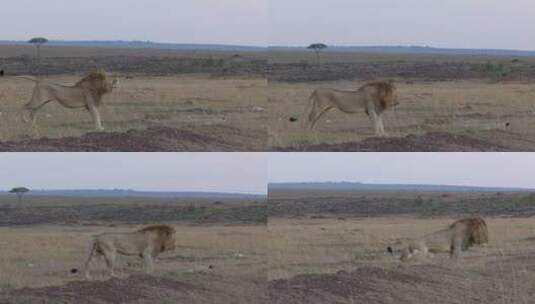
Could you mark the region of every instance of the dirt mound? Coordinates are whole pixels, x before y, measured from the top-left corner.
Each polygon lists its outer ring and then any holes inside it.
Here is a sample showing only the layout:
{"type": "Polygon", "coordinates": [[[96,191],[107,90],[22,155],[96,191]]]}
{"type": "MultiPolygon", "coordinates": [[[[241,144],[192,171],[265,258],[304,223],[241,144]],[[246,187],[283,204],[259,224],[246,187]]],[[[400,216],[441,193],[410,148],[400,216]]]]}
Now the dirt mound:
{"type": "Polygon", "coordinates": [[[465,135],[442,132],[433,132],[422,135],[409,135],[405,137],[395,138],[369,138],[359,142],[352,142],[336,144],[329,144],[325,143],[295,148],[296,147],[286,148],[277,148],[278,151],[302,151],[313,152],[318,151],[329,152],[374,152],[378,151],[383,152],[492,152],[496,151],[505,152],[510,150],[508,148],[488,141],[475,138],[465,135]]]}
{"type": "Polygon", "coordinates": [[[195,152],[210,151],[256,151],[264,149],[266,135],[259,131],[245,131],[226,126],[215,125],[211,126],[193,126],[182,129],[177,129],[165,127],[152,127],[145,130],[130,130],[126,132],[96,132],[86,134],[80,137],[50,138],[33,139],[15,142],[0,142],[0,152],[104,152],[166,152],[189,151],[195,152]]]}
{"type": "Polygon", "coordinates": [[[335,274],[302,275],[286,280],[271,281],[268,288],[272,303],[305,303],[309,304],[322,303],[340,304],[359,303],[405,303],[409,304],[422,303],[500,303],[506,299],[513,302],[529,295],[531,289],[528,282],[520,290],[526,293],[513,295],[511,282],[503,279],[515,274],[503,273],[497,274],[495,278],[489,274],[457,268],[453,266],[421,265],[420,266],[402,267],[393,270],[374,267],[364,267],[352,272],[341,271],[335,274]],[[495,288],[498,283],[502,288],[495,288]]]}
{"type": "Polygon", "coordinates": [[[155,303],[176,303],[201,304],[231,303],[244,304],[267,303],[265,291],[265,284],[259,284],[251,280],[236,280],[232,278],[223,278],[217,275],[200,273],[193,275],[184,275],[184,280],[178,281],[173,279],[146,275],[134,275],[124,279],[112,279],[105,281],[76,281],[60,287],[26,288],[0,293],[0,304],[16,304],[20,303],[29,304],[109,304],[132,303],[144,304],[155,303]],[[243,290],[236,287],[241,286],[243,290]]]}
{"type": "Polygon", "coordinates": [[[60,287],[50,287],[33,289],[27,288],[8,292],[7,295],[0,295],[0,303],[26,303],[30,304],[35,303],[73,303],[82,304],[86,303],[97,304],[138,302],[148,303],[151,301],[156,304],[163,295],[168,296],[174,295],[183,297],[201,291],[200,288],[187,283],[183,283],[169,279],[154,277],[146,275],[139,275],[124,279],[113,279],[106,281],[91,282],[87,281],[74,282],[60,287]]]}
{"type": "Polygon", "coordinates": [[[357,271],[349,273],[344,271],[340,271],[335,274],[311,275],[301,275],[288,280],[282,280],[272,281],[269,286],[270,295],[273,303],[347,303],[346,299],[356,300],[357,299],[364,301],[364,296],[369,293],[380,292],[382,286],[378,285],[378,280],[394,280],[411,284],[416,284],[424,282],[421,278],[411,276],[377,268],[362,268],[357,271]]]}

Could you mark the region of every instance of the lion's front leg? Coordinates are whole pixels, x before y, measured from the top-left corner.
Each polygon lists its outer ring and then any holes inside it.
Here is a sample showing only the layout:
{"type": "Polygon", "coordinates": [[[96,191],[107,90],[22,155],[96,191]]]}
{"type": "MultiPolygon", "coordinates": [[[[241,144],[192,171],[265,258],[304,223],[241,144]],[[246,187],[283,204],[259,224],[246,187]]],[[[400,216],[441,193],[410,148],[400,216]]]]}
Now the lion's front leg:
{"type": "Polygon", "coordinates": [[[375,136],[382,137],[384,132],[384,126],[383,128],[382,118],[377,113],[375,110],[376,109],[369,109],[368,112],[371,120],[374,127],[375,132],[375,136]]]}
{"type": "Polygon", "coordinates": [[[458,236],[454,238],[450,254],[452,254],[450,256],[451,258],[456,260],[457,261],[461,261],[462,257],[461,255],[463,242],[463,238],[459,236],[458,236]]]}
{"type": "Polygon", "coordinates": [[[146,272],[149,273],[153,271],[154,269],[153,259],[152,254],[153,250],[149,247],[150,248],[145,249],[142,254],[144,260],[144,264],[146,272]]]}
{"type": "Polygon", "coordinates": [[[386,135],[384,128],[383,117],[382,115],[378,115],[378,119],[379,131],[380,135],[378,136],[385,137],[386,135]]]}
{"type": "Polygon", "coordinates": [[[116,252],[111,250],[107,250],[109,251],[104,251],[104,255],[107,267],[110,272],[110,276],[114,278],[118,277],[116,273],[115,272],[116,252]]]}
{"type": "Polygon", "coordinates": [[[89,112],[91,113],[93,120],[94,121],[96,130],[101,131],[105,130],[104,129],[102,125],[101,120],[100,114],[98,109],[93,102],[92,102],[88,104],[88,105],[89,112]]]}

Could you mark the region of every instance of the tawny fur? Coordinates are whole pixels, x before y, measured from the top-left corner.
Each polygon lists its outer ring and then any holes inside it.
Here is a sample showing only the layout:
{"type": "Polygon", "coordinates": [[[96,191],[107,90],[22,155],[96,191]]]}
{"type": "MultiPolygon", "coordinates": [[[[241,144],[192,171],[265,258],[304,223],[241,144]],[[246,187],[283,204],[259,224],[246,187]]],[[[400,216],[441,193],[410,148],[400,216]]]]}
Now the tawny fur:
{"type": "Polygon", "coordinates": [[[471,247],[477,245],[482,245],[488,243],[489,237],[487,225],[483,218],[479,217],[471,217],[456,221],[444,229],[409,242],[406,247],[402,249],[400,259],[405,262],[419,256],[430,257],[435,253],[449,253],[451,258],[460,259],[462,251],[466,251],[471,247]]]}
{"type": "Polygon", "coordinates": [[[467,226],[467,231],[469,231],[469,235],[465,239],[465,243],[463,243],[463,248],[467,249],[474,245],[481,245],[488,244],[489,240],[489,236],[488,229],[487,225],[483,218],[479,217],[471,217],[469,218],[462,219],[453,223],[450,227],[451,228],[458,224],[463,224],[467,226]]]}
{"type": "Polygon", "coordinates": [[[370,118],[374,127],[376,136],[384,136],[385,134],[382,116],[384,112],[398,104],[396,93],[396,87],[392,83],[383,81],[376,81],[365,84],[356,91],[347,91],[332,89],[318,89],[314,91],[309,100],[308,111],[308,120],[310,128],[314,128],[319,119],[327,112],[332,109],[337,109],[345,113],[356,113],[364,111],[370,118]]]}
{"type": "Polygon", "coordinates": [[[84,266],[86,279],[90,279],[89,268],[90,263],[96,255],[100,255],[104,257],[111,276],[115,278],[115,261],[117,255],[134,256],[138,256],[144,260],[144,266],[148,272],[153,271],[153,260],[160,254],[166,251],[174,250],[175,246],[175,237],[176,231],[173,227],[166,225],[152,225],[133,232],[119,233],[105,233],[95,236],[91,244],[90,252],[87,260],[84,266]]]}
{"type": "Polygon", "coordinates": [[[102,102],[102,99],[105,94],[111,93],[118,83],[117,79],[111,80],[103,70],[98,70],[89,73],[73,86],[68,86],[57,84],[26,76],[20,76],[19,78],[27,79],[36,82],[31,99],[23,108],[21,114],[24,121],[28,122],[30,120],[35,126],[36,114],[43,106],[52,101],[56,101],[61,105],[67,108],[84,108],[90,112],[97,130],[103,130],[99,111],[98,109],[102,102]],[[30,119],[25,119],[24,112],[29,112],[30,119]]]}

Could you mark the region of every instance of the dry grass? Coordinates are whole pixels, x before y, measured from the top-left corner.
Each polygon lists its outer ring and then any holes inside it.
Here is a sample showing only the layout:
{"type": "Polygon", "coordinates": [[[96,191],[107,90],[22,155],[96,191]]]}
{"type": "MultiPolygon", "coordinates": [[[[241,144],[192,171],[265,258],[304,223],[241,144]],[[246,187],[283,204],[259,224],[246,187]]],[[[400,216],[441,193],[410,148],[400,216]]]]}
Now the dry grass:
{"type": "MultiPolygon", "coordinates": [[[[248,58],[264,58],[264,52],[260,51],[233,51],[211,50],[164,49],[136,48],[91,47],[65,46],[56,46],[44,45],[41,49],[41,58],[47,58],[70,57],[82,57],[125,56],[147,56],[159,58],[223,58],[231,56],[237,53],[248,58]]],[[[36,54],[35,46],[27,44],[28,45],[0,45],[0,58],[23,57],[34,58],[36,54]]]]}
{"type": "MultiPolygon", "coordinates": [[[[103,123],[107,131],[123,131],[131,129],[141,129],[152,126],[162,126],[179,128],[185,125],[208,125],[221,124],[244,130],[264,130],[267,123],[267,102],[265,96],[267,83],[265,79],[214,78],[207,76],[198,75],[196,76],[156,77],[141,76],[132,78],[120,77],[120,86],[117,91],[106,97],[101,111],[103,123]]],[[[57,104],[49,104],[39,113],[36,128],[32,129],[21,121],[18,113],[22,107],[31,97],[33,83],[11,77],[0,78],[0,141],[26,139],[24,138],[77,136],[95,130],[90,114],[84,110],[71,110],[63,108],[57,104]]],[[[81,75],[46,77],[53,82],[71,84],[77,81],[81,75]]]]}
{"type": "MultiPolygon", "coordinates": [[[[329,52],[328,50],[321,53],[321,63],[356,63],[379,62],[416,62],[438,62],[436,61],[453,62],[486,63],[490,61],[499,63],[502,62],[506,63],[511,61],[515,57],[511,58],[506,56],[482,56],[448,55],[426,54],[401,54],[354,52],[329,52]]],[[[302,62],[308,62],[312,64],[316,63],[316,55],[313,51],[307,50],[300,50],[276,49],[270,48],[266,54],[271,64],[280,64],[302,62]]],[[[535,57],[522,57],[522,61],[529,63],[535,63],[535,57]]]]}
{"type": "MultiPolygon", "coordinates": [[[[1,250],[0,261],[0,289],[30,287],[57,286],[82,279],[81,274],[70,274],[70,268],[79,268],[87,257],[91,235],[109,231],[128,231],[138,228],[133,226],[108,227],[52,226],[33,226],[24,228],[0,228],[0,246],[1,250]]],[[[163,254],[156,262],[154,275],[179,278],[181,274],[193,272],[210,271],[224,276],[263,278],[265,274],[265,226],[190,226],[176,224],[177,232],[177,250],[163,254]]],[[[143,271],[141,261],[136,258],[119,256],[119,274],[122,276],[143,271]]],[[[101,258],[91,264],[95,279],[108,279],[108,274],[105,270],[105,263],[101,258]]]]}
{"type": "MultiPolygon", "coordinates": [[[[268,248],[269,268],[268,276],[270,280],[292,277],[299,274],[322,273],[333,273],[340,270],[349,271],[365,266],[374,266],[384,268],[400,267],[400,262],[395,258],[385,254],[386,247],[407,239],[421,236],[449,225],[454,220],[450,218],[430,219],[418,219],[406,217],[393,217],[355,220],[317,219],[296,220],[288,219],[270,219],[268,226],[269,234],[268,248]]],[[[499,263],[506,258],[526,256],[535,250],[535,244],[532,240],[535,236],[535,225],[532,218],[521,219],[491,218],[487,220],[491,239],[489,245],[470,249],[465,255],[461,267],[483,273],[488,263],[499,263]]],[[[448,267],[459,267],[451,263],[446,255],[437,255],[431,260],[418,261],[417,263],[450,265],[448,267]]],[[[522,264],[518,264],[516,271],[523,272],[527,271],[525,266],[522,270],[522,264]]],[[[500,273],[487,273],[495,277],[496,281],[500,280],[500,273]]]]}
{"type": "MultiPolygon", "coordinates": [[[[526,139],[535,139],[535,120],[533,120],[535,92],[531,83],[491,83],[487,81],[471,81],[425,82],[421,81],[407,82],[397,81],[401,105],[385,114],[385,126],[387,135],[397,137],[435,131],[441,131],[471,134],[504,129],[526,139]],[[506,122],[511,124],[506,128],[506,122]]],[[[303,126],[305,107],[313,90],[320,87],[347,89],[356,89],[364,83],[357,81],[336,81],[334,82],[298,83],[270,82],[269,91],[270,124],[269,129],[270,145],[277,147],[298,147],[320,143],[336,143],[358,141],[374,136],[372,126],[365,113],[348,115],[334,110],[326,114],[319,122],[315,130],[311,132],[303,126]],[[288,120],[292,115],[300,118],[300,123],[293,123],[288,120]]],[[[533,146],[529,140],[521,144],[533,146]]]]}

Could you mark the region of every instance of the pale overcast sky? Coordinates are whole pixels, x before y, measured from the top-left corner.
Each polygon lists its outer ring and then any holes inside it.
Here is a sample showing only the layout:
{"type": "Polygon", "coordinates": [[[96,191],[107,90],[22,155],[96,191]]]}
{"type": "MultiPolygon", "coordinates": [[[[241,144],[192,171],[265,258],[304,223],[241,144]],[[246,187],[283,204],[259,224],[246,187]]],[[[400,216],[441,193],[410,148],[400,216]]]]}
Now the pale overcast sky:
{"type": "Polygon", "coordinates": [[[279,153],[269,155],[269,170],[268,178],[270,182],[296,182],[347,181],[373,183],[429,184],[506,187],[535,188],[535,153],[279,153]]]}
{"type": "Polygon", "coordinates": [[[1,0],[1,15],[0,40],[26,40],[34,36],[44,36],[50,39],[73,40],[147,40],[159,42],[190,43],[213,43],[251,45],[265,45],[267,38],[267,0],[96,0],[84,1],[62,0],[1,0]]]}
{"type": "Polygon", "coordinates": [[[312,42],[322,42],[332,45],[426,45],[438,47],[461,48],[498,48],[535,50],[535,17],[535,1],[529,0],[377,0],[269,0],[271,32],[269,40],[271,45],[306,45],[312,42]]]}
{"type": "Polygon", "coordinates": [[[313,42],[322,42],[332,45],[425,45],[454,48],[497,48],[535,50],[533,35],[535,27],[535,1],[531,0],[308,0],[103,0],[82,1],[62,0],[2,0],[2,24],[0,31],[0,40],[26,40],[34,36],[45,36],[51,39],[76,40],[149,40],[159,42],[192,43],[212,43],[254,45],[307,45],[313,42]]]}
{"type": "Polygon", "coordinates": [[[125,189],[160,191],[201,191],[251,193],[265,194],[267,190],[267,154],[259,153],[0,153],[0,189],[7,190],[17,186],[25,186],[31,189],[125,189]]]}

